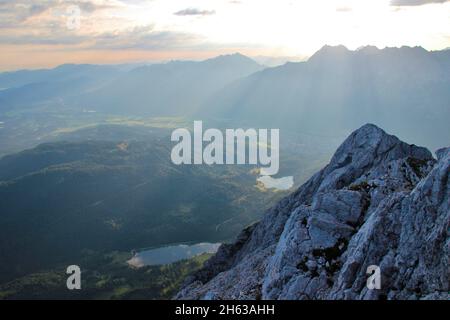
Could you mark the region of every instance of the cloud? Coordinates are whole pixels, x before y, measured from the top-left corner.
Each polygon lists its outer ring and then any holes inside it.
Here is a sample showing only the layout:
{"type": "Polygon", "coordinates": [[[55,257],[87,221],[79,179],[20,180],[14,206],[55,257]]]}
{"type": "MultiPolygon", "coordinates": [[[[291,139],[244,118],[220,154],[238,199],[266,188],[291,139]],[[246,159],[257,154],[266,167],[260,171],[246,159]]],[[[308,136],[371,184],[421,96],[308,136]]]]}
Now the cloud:
{"type": "Polygon", "coordinates": [[[193,34],[171,31],[163,31],[155,30],[153,25],[140,26],[95,34],[80,34],[74,33],[63,27],[56,25],[54,27],[43,30],[37,34],[29,33],[23,33],[19,35],[0,34],[0,43],[11,45],[61,45],[65,46],[63,50],[67,51],[83,49],[84,50],[126,50],[130,49],[148,51],[154,51],[199,48],[205,40],[201,37],[193,34]]]}
{"type": "Polygon", "coordinates": [[[54,6],[58,1],[43,1],[39,4],[33,3],[30,1],[16,1],[12,2],[10,1],[0,0],[0,28],[12,27],[22,23],[31,17],[36,16],[44,12],[52,6],[54,6]]]}
{"type": "MultiPolygon", "coordinates": [[[[122,50],[133,49],[147,51],[155,51],[175,49],[187,49],[198,48],[205,40],[197,35],[169,30],[156,30],[153,24],[149,23],[145,25],[132,25],[127,20],[123,23],[118,18],[103,10],[113,9],[122,10],[125,1],[111,0],[94,1],[90,0],[43,0],[39,2],[28,0],[9,1],[0,0],[0,44],[5,45],[18,45],[22,46],[31,45],[55,46],[55,50],[62,50],[69,51],[82,49],[87,50],[122,50]],[[77,5],[81,11],[80,27],[75,29],[67,27],[71,13],[67,11],[67,7],[77,5]],[[97,28],[96,23],[104,27],[97,28]]],[[[208,11],[186,11],[185,14],[208,14],[208,11]]]]}
{"type": "Polygon", "coordinates": [[[450,0],[391,0],[390,4],[392,5],[390,6],[417,6],[434,3],[442,3],[450,1],[450,0]]]}
{"type": "Polygon", "coordinates": [[[174,13],[174,15],[181,16],[185,16],[198,15],[203,16],[210,15],[214,15],[216,12],[213,10],[202,10],[195,8],[186,8],[188,9],[181,10],[174,13]]]}
{"type": "Polygon", "coordinates": [[[111,8],[119,8],[119,2],[112,0],[104,0],[102,3],[89,0],[43,0],[36,4],[36,1],[26,0],[11,1],[7,0],[0,0],[0,28],[17,28],[32,18],[37,17],[46,13],[65,15],[67,7],[74,5],[78,6],[83,14],[92,14],[98,11],[111,8]]]}
{"type": "Polygon", "coordinates": [[[66,5],[67,5],[67,3],[79,6],[82,12],[93,13],[102,10],[115,8],[119,8],[118,4],[113,2],[95,3],[91,1],[65,1],[66,5]]]}
{"type": "Polygon", "coordinates": [[[90,49],[99,49],[120,50],[127,49],[156,50],[178,49],[191,48],[197,46],[200,42],[201,39],[197,36],[192,34],[170,31],[160,31],[154,30],[154,25],[148,25],[146,26],[141,26],[128,29],[117,32],[109,32],[101,34],[95,37],[95,44],[90,47],[90,49]]]}

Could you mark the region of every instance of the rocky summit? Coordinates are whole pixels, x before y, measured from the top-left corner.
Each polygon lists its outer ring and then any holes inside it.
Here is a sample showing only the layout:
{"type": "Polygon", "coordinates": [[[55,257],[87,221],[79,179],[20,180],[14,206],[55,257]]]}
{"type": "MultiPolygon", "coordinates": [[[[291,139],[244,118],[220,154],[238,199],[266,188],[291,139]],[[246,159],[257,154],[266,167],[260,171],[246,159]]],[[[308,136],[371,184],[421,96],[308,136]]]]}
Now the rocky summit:
{"type": "Polygon", "coordinates": [[[233,244],[222,244],[216,255],[209,260],[202,269],[189,277],[175,299],[449,299],[449,256],[450,250],[449,227],[450,218],[449,199],[449,184],[450,148],[439,149],[436,160],[427,149],[405,143],[374,125],[368,124],[353,132],[336,151],[329,164],[296,191],[269,210],[259,222],[244,229],[233,244]],[[373,289],[367,285],[369,266],[378,266],[380,273],[380,287],[373,289]]]}

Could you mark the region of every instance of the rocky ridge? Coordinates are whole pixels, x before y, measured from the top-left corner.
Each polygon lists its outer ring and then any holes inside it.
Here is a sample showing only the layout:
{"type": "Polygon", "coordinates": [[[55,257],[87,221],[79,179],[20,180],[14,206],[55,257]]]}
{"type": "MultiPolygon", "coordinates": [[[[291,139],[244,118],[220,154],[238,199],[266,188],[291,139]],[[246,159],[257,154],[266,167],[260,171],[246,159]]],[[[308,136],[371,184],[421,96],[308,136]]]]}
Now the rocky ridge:
{"type": "Polygon", "coordinates": [[[450,248],[449,227],[450,223],[449,186],[450,147],[437,151],[437,161],[427,149],[405,143],[374,125],[368,124],[353,132],[338,149],[327,166],[315,175],[295,192],[281,201],[266,213],[261,221],[243,230],[234,243],[222,245],[216,255],[211,258],[200,271],[189,277],[175,299],[449,299],[449,258],[450,248]],[[367,286],[367,268],[372,265],[379,266],[381,273],[381,289],[369,290],[367,286]]]}

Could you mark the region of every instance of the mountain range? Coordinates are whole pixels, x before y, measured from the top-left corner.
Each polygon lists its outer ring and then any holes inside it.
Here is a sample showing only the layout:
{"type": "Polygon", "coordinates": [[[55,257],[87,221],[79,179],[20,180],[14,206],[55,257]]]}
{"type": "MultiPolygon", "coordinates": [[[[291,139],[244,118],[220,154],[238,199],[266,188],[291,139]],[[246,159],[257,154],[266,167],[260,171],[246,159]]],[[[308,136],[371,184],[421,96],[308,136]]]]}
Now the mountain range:
{"type": "Polygon", "coordinates": [[[237,79],[251,74],[264,68],[251,59],[239,54],[232,54],[218,57],[203,61],[174,61],[166,63],[145,65],[136,67],[117,65],[63,65],[51,70],[22,71],[0,74],[0,102],[4,105],[0,109],[0,114],[14,107],[25,107],[62,98],[67,106],[77,109],[88,108],[109,113],[124,114],[142,114],[158,116],[165,115],[187,115],[213,93],[237,79]]]}
{"type": "Polygon", "coordinates": [[[327,136],[346,134],[367,122],[374,123],[398,135],[408,141],[413,141],[434,149],[447,145],[450,134],[448,123],[450,116],[450,51],[429,52],[420,47],[387,48],[380,50],[374,47],[365,47],[355,51],[351,51],[342,46],[335,47],[325,46],[305,62],[289,63],[279,67],[266,69],[234,82],[210,98],[198,112],[197,118],[208,116],[212,118],[236,120],[248,126],[279,128],[285,131],[306,132],[327,136]]]}
{"type": "MultiPolygon", "coordinates": [[[[327,137],[344,137],[356,128],[368,122],[374,123],[394,133],[406,141],[413,141],[433,149],[446,146],[450,135],[448,120],[450,116],[450,50],[428,51],[420,47],[408,47],[379,49],[370,46],[351,51],[342,46],[325,46],[306,61],[285,64],[277,67],[265,67],[240,54],[226,55],[203,61],[176,61],[134,67],[127,66],[64,65],[51,70],[21,71],[0,74],[0,117],[4,131],[20,116],[22,120],[30,112],[42,114],[58,112],[59,117],[71,112],[71,117],[80,118],[79,112],[94,112],[98,118],[105,119],[113,115],[133,117],[184,117],[193,120],[209,121],[212,125],[226,127],[244,126],[258,128],[278,128],[287,133],[304,133],[327,137]]],[[[38,127],[53,127],[43,119],[38,123],[38,127]]]]}

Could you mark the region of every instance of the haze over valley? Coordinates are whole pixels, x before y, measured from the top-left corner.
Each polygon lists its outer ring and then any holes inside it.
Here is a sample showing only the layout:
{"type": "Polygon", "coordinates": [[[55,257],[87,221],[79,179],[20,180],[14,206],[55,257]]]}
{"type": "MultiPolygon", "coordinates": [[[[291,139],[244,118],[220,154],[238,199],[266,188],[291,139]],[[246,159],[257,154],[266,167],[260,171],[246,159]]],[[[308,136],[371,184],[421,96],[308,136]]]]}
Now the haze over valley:
{"type": "Polygon", "coordinates": [[[258,219],[263,211],[283,195],[283,191],[264,190],[251,166],[176,167],[170,161],[170,131],[178,127],[191,127],[193,119],[201,119],[211,127],[228,128],[279,128],[281,133],[281,176],[293,176],[296,187],[325,163],[343,135],[368,121],[387,128],[409,141],[416,141],[435,149],[446,144],[450,135],[449,120],[450,51],[429,52],[421,48],[404,47],[379,50],[371,46],[352,52],[342,46],[334,47],[326,46],[305,62],[290,63],[274,68],[265,67],[240,54],[227,55],[200,62],[179,61],[132,68],[128,66],[64,65],[51,70],[21,71],[0,74],[0,87],[9,88],[0,91],[0,144],[3,157],[0,161],[1,225],[3,259],[1,263],[3,279],[40,270],[80,255],[86,249],[105,252],[114,250],[127,251],[135,248],[184,242],[217,242],[231,240],[242,227],[258,219]],[[48,257],[48,252],[59,252],[53,259],[48,257]]]}

